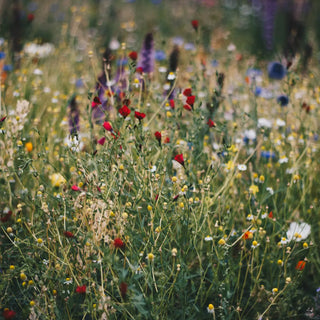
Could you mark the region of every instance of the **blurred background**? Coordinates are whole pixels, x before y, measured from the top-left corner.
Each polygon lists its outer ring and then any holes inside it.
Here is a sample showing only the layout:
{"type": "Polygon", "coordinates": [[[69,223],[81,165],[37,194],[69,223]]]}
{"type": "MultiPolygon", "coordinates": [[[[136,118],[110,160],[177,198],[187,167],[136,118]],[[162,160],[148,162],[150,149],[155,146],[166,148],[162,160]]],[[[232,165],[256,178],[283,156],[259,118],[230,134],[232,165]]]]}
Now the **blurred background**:
{"type": "Polygon", "coordinates": [[[227,43],[233,43],[240,52],[254,55],[259,59],[268,59],[276,55],[280,55],[290,59],[299,53],[306,62],[312,55],[318,58],[318,52],[320,37],[320,1],[316,0],[164,0],[54,0],[49,1],[35,0],[0,0],[0,37],[9,41],[10,50],[17,53],[22,50],[25,43],[32,41],[57,44],[63,35],[69,37],[70,45],[85,45],[93,42],[97,49],[108,47],[111,41],[115,39],[119,42],[126,42],[128,48],[136,48],[135,43],[141,43],[142,39],[146,33],[152,31],[157,34],[156,41],[163,46],[169,37],[182,37],[186,42],[191,35],[193,31],[190,27],[190,20],[198,19],[201,33],[201,40],[204,50],[211,52],[222,47],[227,43]]]}

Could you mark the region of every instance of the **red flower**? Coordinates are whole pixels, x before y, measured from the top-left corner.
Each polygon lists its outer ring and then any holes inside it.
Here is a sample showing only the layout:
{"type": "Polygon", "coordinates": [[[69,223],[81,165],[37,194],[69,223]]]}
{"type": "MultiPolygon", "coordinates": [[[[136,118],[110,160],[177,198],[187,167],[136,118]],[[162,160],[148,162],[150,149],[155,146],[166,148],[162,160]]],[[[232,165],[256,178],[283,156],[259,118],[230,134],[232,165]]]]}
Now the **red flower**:
{"type": "Polygon", "coordinates": [[[216,123],[211,119],[209,119],[207,123],[210,128],[217,126],[216,125],[216,123]]]}
{"type": "Polygon", "coordinates": [[[198,20],[192,20],[191,23],[193,27],[197,32],[199,24],[198,20]]]}
{"type": "Polygon", "coordinates": [[[0,218],[0,221],[3,222],[7,222],[10,218],[12,214],[12,211],[8,211],[5,215],[0,218]]]}
{"type": "Polygon", "coordinates": [[[126,118],[131,112],[131,111],[125,104],[123,107],[119,109],[119,113],[124,117],[122,118],[126,118]]]}
{"type": "Polygon", "coordinates": [[[305,268],[306,262],[302,260],[298,262],[295,268],[296,270],[301,271],[305,268]]]}
{"type": "Polygon", "coordinates": [[[271,211],[268,216],[268,217],[272,219],[273,217],[273,212],[271,211]]]}
{"type": "Polygon", "coordinates": [[[175,156],[174,159],[176,161],[182,165],[183,167],[184,165],[184,163],[183,154],[179,154],[175,156]]]}
{"type": "Polygon", "coordinates": [[[115,248],[122,249],[126,246],[125,245],[123,241],[119,238],[115,238],[113,243],[115,248]]]}
{"type": "Polygon", "coordinates": [[[74,236],[72,232],[68,231],[64,231],[63,233],[65,237],[66,236],[68,238],[73,238],[74,236]]]}
{"type": "Polygon", "coordinates": [[[172,99],[170,99],[169,102],[171,109],[174,109],[175,107],[175,101],[172,99]]]}
{"type": "Polygon", "coordinates": [[[5,116],[1,118],[0,121],[0,122],[4,122],[4,120],[5,120],[7,116],[5,116]]]}
{"type": "Polygon", "coordinates": [[[192,95],[192,92],[191,88],[187,88],[183,91],[183,95],[187,97],[192,95]]]}
{"type": "Polygon", "coordinates": [[[103,145],[104,145],[106,139],[107,138],[103,137],[97,141],[98,144],[103,145]]]}
{"type": "Polygon", "coordinates": [[[99,97],[97,96],[95,97],[94,98],[92,102],[92,106],[91,104],[92,108],[98,107],[97,106],[102,104],[99,97]]]}
{"type": "Polygon", "coordinates": [[[128,57],[134,61],[136,61],[138,56],[136,51],[131,51],[128,56],[130,56],[128,57]]]}
{"type": "Polygon", "coordinates": [[[14,318],[16,314],[16,312],[12,310],[8,309],[5,309],[2,314],[5,320],[10,320],[14,318]]]}
{"type": "Polygon", "coordinates": [[[162,138],[161,132],[157,131],[156,131],[154,135],[155,135],[156,139],[160,142],[161,142],[161,136],[162,138]]]}
{"type": "Polygon", "coordinates": [[[143,72],[143,68],[142,67],[138,67],[137,69],[136,67],[136,72],[140,74],[144,73],[143,72]]]}
{"type": "Polygon", "coordinates": [[[30,23],[31,22],[33,21],[35,17],[34,14],[30,13],[29,15],[28,13],[27,19],[30,23]]]}
{"type": "Polygon", "coordinates": [[[76,291],[77,293],[81,294],[85,294],[86,292],[86,285],[82,285],[84,286],[77,286],[76,291]]]}
{"type": "Polygon", "coordinates": [[[188,95],[186,102],[188,104],[191,106],[193,106],[193,105],[195,101],[195,96],[193,95],[189,96],[188,95]]]}
{"type": "Polygon", "coordinates": [[[186,104],[182,107],[185,109],[189,111],[193,110],[192,109],[192,107],[190,105],[186,104]]]}
{"type": "Polygon", "coordinates": [[[127,283],[123,282],[122,281],[119,287],[122,298],[124,298],[126,295],[128,287],[127,283]]]}
{"type": "Polygon", "coordinates": [[[74,191],[80,191],[81,189],[76,185],[74,185],[70,188],[74,191]]]}
{"type": "Polygon", "coordinates": [[[112,132],[113,132],[113,129],[110,123],[106,121],[105,121],[103,125],[103,126],[107,131],[112,132]]]}
{"type": "Polygon", "coordinates": [[[310,109],[310,105],[306,105],[308,104],[304,102],[302,105],[302,109],[305,109],[306,113],[309,113],[311,108],[310,109]]]}
{"type": "Polygon", "coordinates": [[[253,237],[253,233],[250,231],[246,231],[242,237],[244,240],[251,239],[253,237]]]}
{"type": "Polygon", "coordinates": [[[164,141],[164,143],[170,143],[170,138],[168,137],[166,137],[164,141]]]}
{"type": "Polygon", "coordinates": [[[146,115],[143,113],[137,112],[139,111],[135,111],[135,118],[139,119],[140,121],[145,118],[146,115]]]}

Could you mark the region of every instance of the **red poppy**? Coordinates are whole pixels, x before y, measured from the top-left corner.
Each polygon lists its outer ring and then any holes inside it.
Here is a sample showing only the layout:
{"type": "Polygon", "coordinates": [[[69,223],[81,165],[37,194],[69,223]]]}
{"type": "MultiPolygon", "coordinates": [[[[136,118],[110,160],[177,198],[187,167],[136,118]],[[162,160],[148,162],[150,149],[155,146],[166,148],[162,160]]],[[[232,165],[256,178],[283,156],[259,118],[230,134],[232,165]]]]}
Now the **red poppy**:
{"type": "Polygon", "coordinates": [[[305,268],[306,262],[302,260],[300,260],[297,264],[295,268],[296,270],[301,271],[305,268]]]}
{"type": "Polygon", "coordinates": [[[199,24],[198,20],[192,20],[191,23],[193,27],[197,32],[199,24]]]}
{"type": "Polygon", "coordinates": [[[16,312],[12,310],[8,309],[5,309],[2,314],[2,316],[3,316],[5,320],[10,320],[14,318],[16,314],[16,312]]]}
{"type": "Polygon", "coordinates": [[[127,283],[123,282],[122,281],[119,287],[122,298],[124,298],[126,296],[128,287],[127,283]]]}
{"type": "Polygon", "coordinates": [[[73,238],[74,236],[75,235],[71,232],[69,231],[65,231],[63,232],[64,236],[66,236],[68,238],[73,238]]]}
{"type": "Polygon", "coordinates": [[[115,238],[113,243],[114,247],[119,249],[123,249],[125,246],[124,242],[119,238],[115,238]]]}
{"type": "Polygon", "coordinates": [[[125,104],[123,107],[119,109],[119,113],[124,117],[122,118],[126,118],[131,112],[131,111],[125,104]]]}
{"type": "Polygon", "coordinates": [[[183,95],[187,97],[192,95],[192,92],[191,88],[187,88],[183,91],[183,95]]]}
{"type": "Polygon", "coordinates": [[[140,74],[144,73],[143,72],[143,68],[142,67],[138,67],[137,69],[136,67],[136,72],[140,74]]]}
{"type": "Polygon", "coordinates": [[[169,104],[171,108],[171,109],[175,109],[175,101],[172,99],[169,100],[169,104]]]}
{"type": "Polygon", "coordinates": [[[86,292],[86,285],[82,285],[84,286],[77,286],[76,291],[77,293],[81,294],[85,294],[86,292]]]}
{"type": "Polygon", "coordinates": [[[103,125],[103,126],[107,131],[112,132],[113,132],[113,129],[110,123],[106,121],[105,121],[103,125]]]}
{"type": "Polygon", "coordinates": [[[135,111],[135,118],[139,119],[140,121],[145,118],[146,115],[143,113],[137,112],[139,111],[135,111]]]}
{"type": "Polygon", "coordinates": [[[188,95],[186,102],[188,104],[191,106],[193,106],[193,105],[195,101],[195,96],[193,95],[189,96],[188,95]]]}
{"type": "Polygon", "coordinates": [[[272,219],[273,217],[273,212],[271,211],[268,216],[268,217],[272,219]]]}
{"type": "Polygon", "coordinates": [[[167,143],[165,144],[170,143],[170,138],[168,137],[166,137],[164,141],[164,143],[167,143]]]}
{"type": "Polygon", "coordinates": [[[136,51],[131,51],[128,56],[130,56],[128,57],[134,61],[136,61],[138,56],[136,51]]]}
{"type": "Polygon", "coordinates": [[[155,135],[156,139],[160,142],[161,142],[161,138],[162,138],[161,132],[157,131],[156,130],[155,135]]]}
{"type": "Polygon", "coordinates": [[[97,106],[102,104],[100,98],[97,96],[95,97],[94,98],[91,105],[93,109],[94,108],[97,107],[97,106]]]}
{"type": "Polygon", "coordinates": [[[189,111],[193,110],[192,109],[192,107],[190,105],[186,104],[182,107],[185,109],[189,111]]]}
{"type": "Polygon", "coordinates": [[[174,159],[176,161],[182,165],[183,167],[184,165],[184,163],[183,154],[179,154],[175,156],[174,159]]]}
{"type": "Polygon", "coordinates": [[[215,122],[211,119],[209,119],[207,123],[210,128],[211,128],[216,126],[215,122]]]}
{"type": "Polygon", "coordinates": [[[107,138],[103,137],[97,141],[98,144],[103,145],[104,145],[106,139],[107,138]]]}
{"type": "Polygon", "coordinates": [[[30,23],[31,22],[33,21],[35,17],[34,14],[30,13],[29,15],[28,13],[27,19],[30,23]]]}

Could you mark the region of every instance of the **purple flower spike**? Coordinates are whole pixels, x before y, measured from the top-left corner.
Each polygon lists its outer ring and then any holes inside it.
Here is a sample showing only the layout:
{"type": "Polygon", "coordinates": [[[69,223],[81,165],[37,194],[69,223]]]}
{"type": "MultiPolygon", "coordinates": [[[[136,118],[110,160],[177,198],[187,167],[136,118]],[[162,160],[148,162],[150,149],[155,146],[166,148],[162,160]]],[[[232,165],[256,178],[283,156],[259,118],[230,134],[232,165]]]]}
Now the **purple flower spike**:
{"type": "Polygon", "coordinates": [[[139,57],[137,68],[142,68],[143,73],[151,73],[155,70],[154,69],[155,54],[153,37],[152,33],[148,33],[145,38],[139,57]]]}
{"type": "Polygon", "coordinates": [[[69,130],[71,135],[77,134],[79,132],[80,128],[79,121],[80,123],[80,113],[78,105],[76,101],[76,97],[74,96],[71,100],[69,106],[69,130]]]}

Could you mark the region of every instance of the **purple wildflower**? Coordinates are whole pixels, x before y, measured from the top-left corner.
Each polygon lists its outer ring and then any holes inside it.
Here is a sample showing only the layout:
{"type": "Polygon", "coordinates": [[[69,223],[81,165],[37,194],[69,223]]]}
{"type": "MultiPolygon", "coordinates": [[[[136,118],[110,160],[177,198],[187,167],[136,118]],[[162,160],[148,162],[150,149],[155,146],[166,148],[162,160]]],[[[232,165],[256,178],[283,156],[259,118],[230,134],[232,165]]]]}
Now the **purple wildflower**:
{"type": "Polygon", "coordinates": [[[274,32],[274,27],[275,19],[277,8],[277,0],[264,0],[263,3],[263,8],[262,12],[263,16],[262,15],[263,27],[263,34],[267,50],[272,50],[273,46],[274,32]]]}
{"type": "Polygon", "coordinates": [[[80,112],[79,107],[76,101],[76,97],[75,96],[70,100],[69,107],[69,130],[71,135],[74,135],[78,133],[80,129],[79,121],[80,123],[80,112]]]}
{"type": "Polygon", "coordinates": [[[143,72],[146,73],[152,73],[154,70],[155,53],[154,46],[154,42],[152,33],[148,33],[145,38],[139,57],[137,68],[142,68],[143,72]]]}

